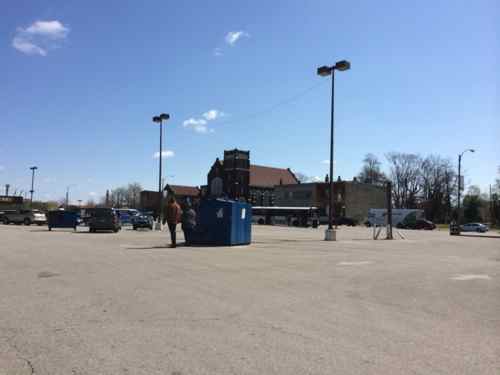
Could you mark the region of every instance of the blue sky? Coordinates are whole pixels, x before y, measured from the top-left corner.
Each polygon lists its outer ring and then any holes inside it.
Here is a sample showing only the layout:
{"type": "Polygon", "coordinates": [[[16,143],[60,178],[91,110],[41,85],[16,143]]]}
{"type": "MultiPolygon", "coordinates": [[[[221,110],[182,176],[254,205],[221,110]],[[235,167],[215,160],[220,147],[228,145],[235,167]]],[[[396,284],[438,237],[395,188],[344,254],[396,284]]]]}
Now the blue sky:
{"type": "Polygon", "coordinates": [[[316,67],[344,59],[351,60],[352,70],[336,74],[336,174],[348,180],[358,173],[365,153],[372,152],[384,160],[386,152],[399,151],[426,154],[434,153],[453,158],[465,148],[474,147],[478,151],[463,158],[467,182],[486,187],[493,182],[500,159],[500,115],[498,107],[499,8],[496,1],[422,1],[418,2],[384,1],[251,1],[184,2],[174,1],[21,1],[3,3],[0,15],[0,135],[0,187],[9,182],[12,189],[29,190],[31,165],[38,165],[35,199],[58,199],[64,196],[67,185],[71,185],[71,200],[97,198],[107,189],[137,181],[150,190],[157,187],[158,159],[153,158],[158,149],[158,127],[150,121],[152,116],[166,111],[172,116],[166,127],[165,148],[171,152],[165,160],[165,175],[172,184],[204,185],[210,164],[228,148],[249,149],[254,164],[287,167],[310,176],[324,176],[328,169],[329,145],[330,81],[316,75],[316,67]]]}

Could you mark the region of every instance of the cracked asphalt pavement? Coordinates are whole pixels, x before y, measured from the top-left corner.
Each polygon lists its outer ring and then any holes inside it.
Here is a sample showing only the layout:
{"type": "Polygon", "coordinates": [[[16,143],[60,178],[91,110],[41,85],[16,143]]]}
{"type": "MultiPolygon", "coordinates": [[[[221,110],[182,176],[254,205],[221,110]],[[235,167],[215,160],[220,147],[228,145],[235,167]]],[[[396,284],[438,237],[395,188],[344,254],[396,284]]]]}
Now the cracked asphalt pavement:
{"type": "Polygon", "coordinates": [[[253,228],[253,245],[238,247],[167,247],[168,233],[125,230],[120,233],[88,233],[0,224],[0,375],[124,374],[137,375],[242,374],[473,374],[500,375],[500,238],[452,237],[445,232],[404,231],[404,239],[371,241],[371,231],[365,228],[340,228],[337,242],[324,242],[322,230],[257,226],[253,228]]]}

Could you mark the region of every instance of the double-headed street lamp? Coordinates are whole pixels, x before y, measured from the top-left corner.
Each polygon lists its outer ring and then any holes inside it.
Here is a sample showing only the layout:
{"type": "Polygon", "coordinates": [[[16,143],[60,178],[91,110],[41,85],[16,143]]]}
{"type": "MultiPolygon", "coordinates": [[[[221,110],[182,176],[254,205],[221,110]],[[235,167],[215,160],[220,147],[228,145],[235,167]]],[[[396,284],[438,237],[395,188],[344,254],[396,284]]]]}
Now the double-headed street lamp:
{"type": "Polygon", "coordinates": [[[461,181],[461,160],[463,155],[467,152],[475,153],[474,152],[476,151],[473,149],[467,149],[458,155],[458,194],[457,209],[458,207],[457,216],[457,221],[459,226],[461,223],[461,209],[460,207],[461,203],[461,199],[460,194],[461,196],[461,190],[463,187],[461,181]]]}
{"type": "Polygon", "coordinates": [[[158,223],[158,227],[161,231],[162,220],[163,216],[163,200],[162,177],[162,159],[163,133],[163,121],[167,121],[170,117],[170,114],[163,113],[158,116],[154,116],[152,119],[153,122],[160,124],[160,140],[159,163],[159,184],[158,188],[159,198],[158,223]]]}
{"type": "Polygon", "coordinates": [[[34,185],[35,171],[39,168],[35,166],[31,167],[30,166],[30,170],[32,171],[32,178],[30,194],[31,194],[30,201],[30,206],[32,209],[33,203],[34,185]]]}
{"type": "Polygon", "coordinates": [[[328,228],[325,233],[325,240],[334,241],[336,240],[336,234],[333,228],[334,203],[333,196],[333,173],[334,151],[334,84],[335,70],[342,71],[350,70],[350,61],[342,60],[337,62],[332,66],[322,66],[317,69],[317,74],[321,76],[332,76],[331,112],[330,152],[329,199],[329,221],[328,228]]]}

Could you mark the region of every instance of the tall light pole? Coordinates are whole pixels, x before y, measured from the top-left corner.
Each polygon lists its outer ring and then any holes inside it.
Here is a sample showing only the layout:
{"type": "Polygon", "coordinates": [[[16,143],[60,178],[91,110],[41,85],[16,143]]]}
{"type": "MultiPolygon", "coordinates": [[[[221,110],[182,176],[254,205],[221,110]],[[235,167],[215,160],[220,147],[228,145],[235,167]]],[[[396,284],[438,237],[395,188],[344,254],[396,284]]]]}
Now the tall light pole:
{"type": "Polygon", "coordinates": [[[458,191],[457,212],[457,220],[459,227],[461,223],[461,207],[460,209],[461,201],[461,190],[463,187],[461,181],[461,160],[463,155],[467,152],[475,153],[474,152],[476,151],[473,149],[467,149],[458,155],[458,191]]]}
{"type": "Polygon", "coordinates": [[[154,116],[152,119],[153,122],[160,124],[160,140],[159,163],[159,173],[158,188],[159,200],[158,219],[158,223],[157,228],[161,230],[163,214],[163,199],[162,176],[162,160],[163,154],[162,156],[163,146],[163,121],[167,121],[170,117],[169,114],[163,113],[158,116],[154,116]]]}
{"type": "Polygon", "coordinates": [[[70,187],[74,186],[76,185],[68,185],[66,191],[66,210],[68,209],[69,205],[69,195],[70,187]]]}
{"type": "Polygon", "coordinates": [[[30,167],[30,169],[32,172],[31,190],[30,191],[31,196],[30,199],[30,208],[32,208],[33,204],[34,185],[35,171],[39,168],[35,166],[34,166],[32,167],[30,167]]]}
{"type": "Polygon", "coordinates": [[[336,241],[336,234],[333,228],[334,205],[333,192],[333,174],[334,152],[334,84],[335,70],[342,71],[350,70],[350,62],[343,60],[337,62],[332,66],[322,66],[317,69],[317,74],[321,76],[327,76],[331,75],[332,79],[331,96],[331,118],[330,141],[330,167],[329,190],[329,219],[328,228],[325,233],[325,240],[330,241],[336,241]]]}

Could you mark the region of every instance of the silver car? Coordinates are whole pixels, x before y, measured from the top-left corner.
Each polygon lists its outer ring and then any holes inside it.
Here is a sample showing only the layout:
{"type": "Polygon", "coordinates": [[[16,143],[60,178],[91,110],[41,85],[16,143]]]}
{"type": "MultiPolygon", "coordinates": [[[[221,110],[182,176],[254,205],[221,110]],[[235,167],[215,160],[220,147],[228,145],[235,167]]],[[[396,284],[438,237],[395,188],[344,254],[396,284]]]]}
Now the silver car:
{"type": "Polygon", "coordinates": [[[484,233],[488,231],[488,227],[485,225],[481,223],[468,223],[461,226],[461,231],[468,232],[477,232],[484,233]]]}
{"type": "Polygon", "coordinates": [[[20,224],[30,225],[32,224],[43,225],[47,223],[46,217],[44,213],[38,210],[30,210],[23,209],[12,212],[6,213],[3,216],[3,223],[7,225],[7,224],[11,223],[20,224]]]}

